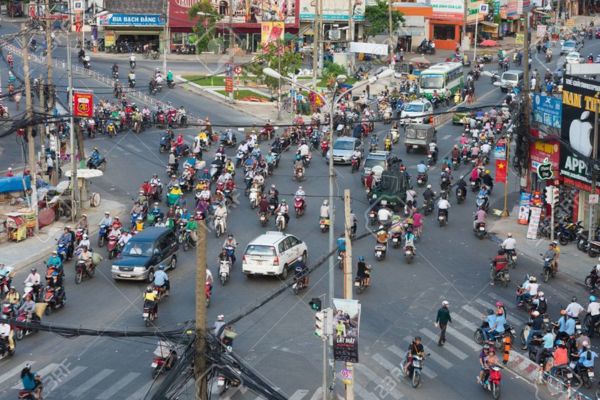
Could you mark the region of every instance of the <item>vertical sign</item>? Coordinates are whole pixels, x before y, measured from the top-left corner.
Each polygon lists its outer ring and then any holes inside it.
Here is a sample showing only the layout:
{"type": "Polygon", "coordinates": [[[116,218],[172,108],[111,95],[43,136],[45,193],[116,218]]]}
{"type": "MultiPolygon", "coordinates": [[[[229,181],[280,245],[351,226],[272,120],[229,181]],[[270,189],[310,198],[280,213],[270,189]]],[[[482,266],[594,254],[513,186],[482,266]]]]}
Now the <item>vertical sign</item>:
{"type": "Polygon", "coordinates": [[[233,91],[233,78],[231,77],[226,77],[225,80],[225,92],[228,93],[232,93],[233,91]]]}
{"type": "Polygon", "coordinates": [[[93,117],[93,94],[91,93],[78,92],[74,91],[73,94],[73,103],[74,115],[77,117],[93,117]]]}
{"type": "Polygon", "coordinates": [[[527,225],[529,220],[530,205],[531,197],[531,193],[525,192],[521,192],[519,204],[518,223],[521,225],[527,225]]]}
{"type": "Polygon", "coordinates": [[[542,209],[539,207],[532,207],[531,212],[529,224],[526,238],[534,240],[537,239],[537,234],[540,221],[541,211],[542,209]]]}
{"type": "Polygon", "coordinates": [[[334,360],[347,362],[358,363],[358,343],[361,305],[357,300],[337,299],[333,299],[333,341],[334,360]]]}

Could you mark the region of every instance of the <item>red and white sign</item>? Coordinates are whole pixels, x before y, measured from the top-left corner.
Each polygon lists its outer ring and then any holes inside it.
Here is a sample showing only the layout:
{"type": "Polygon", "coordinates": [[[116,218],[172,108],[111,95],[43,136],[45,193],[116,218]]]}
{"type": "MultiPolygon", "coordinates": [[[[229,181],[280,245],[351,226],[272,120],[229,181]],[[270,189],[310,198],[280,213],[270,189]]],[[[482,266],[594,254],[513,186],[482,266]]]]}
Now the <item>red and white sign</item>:
{"type": "Polygon", "coordinates": [[[559,174],[560,152],[560,146],[558,141],[552,140],[548,140],[544,141],[540,140],[535,140],[530,145],[530,171],[536,173],[538,165],[543,163],[546,158],[551,162],[553,172],[555,179],[558,179],[559,174]]]}
{"type": "Polygon", "coordinates": [[[79,117],[93,117],[93,93],[75,92],[74,90],[73,95],[73,104],[74,116],[79,117]]]}

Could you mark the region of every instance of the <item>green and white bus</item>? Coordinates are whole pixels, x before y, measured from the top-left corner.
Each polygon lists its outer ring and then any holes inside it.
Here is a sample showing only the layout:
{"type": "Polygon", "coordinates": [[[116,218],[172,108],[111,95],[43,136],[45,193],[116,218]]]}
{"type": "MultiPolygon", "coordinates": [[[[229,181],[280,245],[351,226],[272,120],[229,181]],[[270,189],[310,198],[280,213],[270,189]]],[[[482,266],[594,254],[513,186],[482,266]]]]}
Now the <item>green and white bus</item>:
{"type": "Polygon", "coordinates": [[[425,97],[431,100],[434,91],[437,91],[440,98],[445,98],[444,94],[447,88],[452,94],[452,96],[458,91],[462,90],[464,83],[463,67],[461,63],[453,62],[445,62],[436,64],[421,72],[419,79],[419,92],[422,97],[425,97]]]}

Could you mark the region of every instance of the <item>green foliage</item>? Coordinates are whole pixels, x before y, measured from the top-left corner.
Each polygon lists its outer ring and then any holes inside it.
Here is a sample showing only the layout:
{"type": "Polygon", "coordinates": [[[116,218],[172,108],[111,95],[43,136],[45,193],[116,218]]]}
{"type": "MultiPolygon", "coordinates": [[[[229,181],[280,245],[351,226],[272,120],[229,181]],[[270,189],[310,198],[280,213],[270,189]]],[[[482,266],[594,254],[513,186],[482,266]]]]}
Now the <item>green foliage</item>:
{"type": "Polygon", "coordinates": [[[210,0],[200,0],[191,7],[188,13],[188,15],[191,20],[198,20],[197,24],[194,28],[194,32],[196,33],[196,39],[195,43],[197,52],[209,51],[216,34],[216,24],[222,17],[217,11],[210,0]],[[198,15],[199,12],[202,15],[198,15]]]}
{"type": "Polygon", "coordinates": [[[255,76],[257,81],[265,84],[272,90],[278,87],[279,80],[265,75],[262,70],[268,67],[279,72],[283,76],[288,76],[289,73],[295,74],[297,70],[301,67],[302,57],[299,52],[295,52],[291,49],[284,46],[281,41],[276,43],[271,43],[263,49],[263,51],[254,59],[252,63],[247,65],[243,70],[243,79],[248,80],[250,75],[255,76]]]}
{"type": "MultiPolygon", "coordinates": [[[[388,2],[384,0],[378,0],[376,5],[366,7],[365,9],[366,33],[367,37],[370,37],[381,34],[389,31],[389,9],[388,2]]],[[[401,13],[397,11],[392,11],[392,30],[395,31],[398,27],[400,22],[404,21],[401,13]]]]}

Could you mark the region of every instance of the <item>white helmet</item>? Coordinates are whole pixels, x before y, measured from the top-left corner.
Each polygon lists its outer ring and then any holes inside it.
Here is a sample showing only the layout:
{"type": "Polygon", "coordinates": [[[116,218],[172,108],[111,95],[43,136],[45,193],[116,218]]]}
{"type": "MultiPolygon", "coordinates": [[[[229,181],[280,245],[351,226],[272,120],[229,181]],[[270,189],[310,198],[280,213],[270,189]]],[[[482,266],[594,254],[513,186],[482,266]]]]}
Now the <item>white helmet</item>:
{"type": "Polygon", "coordinates": [[[534,317],[538,317],[540,315],[539,311],[535,310],[532,312],[532,316],[534,317]]]}
{"type": "Polygon", "coordinates": [[[427,187],[427,189],[431,189],[432,185],[431,187],[431,184],[428,184],[427,187]]]}
{"type": "Polygon", "coordinates": [[[449,304],[450,303],[446,300],[445,300],[443,301],[442,302],[442,306],[448,306],[449,304]]]}
{"type": "Polygon", "coordinates": [[[507,236],[507,237],[511,238],[512,237],[512,233],[508,233],[507,236]]]}
{"type": "Polygon", "coordinates": [[[326,206],[328,205],[328,200],[326,199],[324,200],[323,201],[323,205],[326,206]]]}
{"type": "Polygon", "coordinates": [[[218,315],[217,318],[218,321],[224,321],[224,315],[220,314],[222,315],[218,315]]]}

